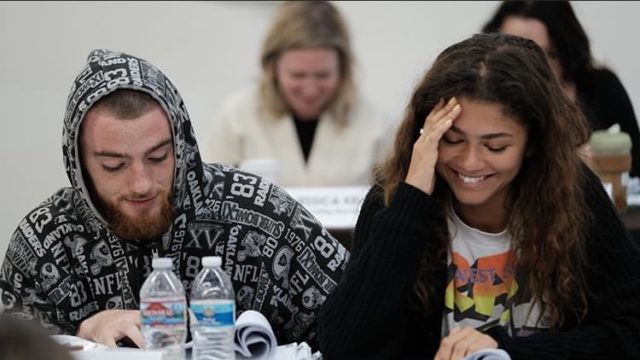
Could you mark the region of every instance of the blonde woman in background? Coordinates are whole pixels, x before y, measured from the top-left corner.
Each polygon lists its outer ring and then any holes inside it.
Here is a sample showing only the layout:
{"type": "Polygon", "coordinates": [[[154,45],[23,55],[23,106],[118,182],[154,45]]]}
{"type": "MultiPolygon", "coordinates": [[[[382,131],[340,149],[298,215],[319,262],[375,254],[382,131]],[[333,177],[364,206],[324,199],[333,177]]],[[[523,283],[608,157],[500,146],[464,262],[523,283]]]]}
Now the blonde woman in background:
{"type": "Polygon", "coordinates": [[[387,129],[383,117],[358,95],[354,79],[354,58],[345,20],[332,4],[322,1],[307,2],[286,2],[280,6],[264,42],[261,56],[262,74],[260,82],[233,95],[223,103],[214,120],[205,153],[207,160],[240,167],[245,160],[266,158],[276,160],[280,168],[278,183],[283,186],[322,186],[365,185],[370,183],[372,170],[382,156],[387,129]]]}

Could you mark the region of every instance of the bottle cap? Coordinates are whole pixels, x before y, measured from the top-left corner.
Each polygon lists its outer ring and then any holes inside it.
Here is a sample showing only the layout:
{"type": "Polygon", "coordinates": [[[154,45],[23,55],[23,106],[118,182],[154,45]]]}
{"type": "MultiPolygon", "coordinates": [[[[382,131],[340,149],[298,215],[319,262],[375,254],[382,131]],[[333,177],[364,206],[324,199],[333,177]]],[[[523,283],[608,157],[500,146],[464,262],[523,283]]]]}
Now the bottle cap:
{"type": "Polygon", "coordinates": [[[221,266],[222,260],[221,262],[221,257],[217,256],[206,256],[202,258],[202,263],[203,267],[210,267],[221,266]]]}
{"type": "Polygon", "coordinates": [[[152,263],[152,267],[155,269],[171,269],[173,266],[172,259],[170,258],[153,258],[152,263]]]}

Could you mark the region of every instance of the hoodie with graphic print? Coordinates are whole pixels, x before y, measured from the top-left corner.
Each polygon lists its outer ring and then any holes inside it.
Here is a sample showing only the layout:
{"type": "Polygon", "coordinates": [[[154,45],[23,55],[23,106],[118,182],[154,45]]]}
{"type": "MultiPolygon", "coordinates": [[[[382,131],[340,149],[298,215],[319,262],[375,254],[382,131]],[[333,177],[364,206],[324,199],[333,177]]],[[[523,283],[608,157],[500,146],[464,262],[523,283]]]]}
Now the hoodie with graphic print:
{"type": "Polygon", "coordinates": [[[221,256],[223,269],[230,275],[235,290],[238,313],[248,309],[256,310],[265,315],[273,327],[279,343],[306,341],[315,345],[315,319],[319,307],[341,277],[348,255],[346,249],[335,240],[309,212],[279,187],[257,176],[223,165],[202,163],[187,111],[178,91],[166,76],[147,61],[127,54],[105,50],[95,50],[89,55],[87,64],[72,85],[68,99],[63,132],[63,152],[65,167],[71,186],[59,190],[28,214],[19,224],[11,239],[0,273],[0,309],[28,319],[36,318],[56,333],[75,334],[81,322],[96,313],[108,309],[139,309],[139,290],[150,269],[152,254],[173,258],[175,271],[189,293],[193,279],[201,268],[201,257],[210,255],[221,256]],[[174,218],[167,232],[152,241],[124,240],[115,235],[96,207],[84,179],[79,149],[81,124],[91,106],[104,96],[119,89],[131,89],[147,93],[162,106],[171,124],[175,157],[173,192],[174,218]]]}

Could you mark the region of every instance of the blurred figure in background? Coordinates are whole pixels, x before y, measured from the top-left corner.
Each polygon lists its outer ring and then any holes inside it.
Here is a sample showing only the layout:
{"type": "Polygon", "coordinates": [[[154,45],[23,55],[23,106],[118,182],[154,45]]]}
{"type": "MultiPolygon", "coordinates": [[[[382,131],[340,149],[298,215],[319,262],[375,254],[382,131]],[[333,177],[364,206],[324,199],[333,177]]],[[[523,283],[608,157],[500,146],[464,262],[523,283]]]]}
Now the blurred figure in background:
{"type": "MultiPolygon", "coordinates": [[[[286,2],[280,6],[264,42],[261,57],[262,73],[259,85],[254,85],[235,94],[225,101],[217,113],[212,130],[207,140],[208,150],[204,155],[208,160],[243,167],[243,161],[266,158],[276,160],[280,169],[277,182],[282,186],[320,186],[365,185],[370,183],[372,170],[381,158],[386,130],[382,116],[359,96],[354,79],[354,57],[345,20],[333,5],[324,1],[307,2],[286,2]]],[[[257,172],[261,170],[245,168],[257,172]]]]}
{"type": "Polygon", "coordinates": [[[491,19],[483,28],[483,32],[501,32],[523,37],[533,40],[546,52],[551,66],[566,94],[582,108],[593,130],[607,129],[618,122],[622,131],[630,135],[632,142],[632,167],[629,175],[636,177],[640,176],[640,133],[631,101],[625,89],[619,79],[610,69],[596,64],[592,56],[588,38],[568,1],[504,1],[491,19]]]}
{"type": "Polygon", "coordinates": [[[0,314],[0,359],[7,360],[39,360],[43,359],[54,360],[73,360],[72,356],[59,344],[49,337],[43,328],[37,322],[23,320],[4,314],[0,314]]]}

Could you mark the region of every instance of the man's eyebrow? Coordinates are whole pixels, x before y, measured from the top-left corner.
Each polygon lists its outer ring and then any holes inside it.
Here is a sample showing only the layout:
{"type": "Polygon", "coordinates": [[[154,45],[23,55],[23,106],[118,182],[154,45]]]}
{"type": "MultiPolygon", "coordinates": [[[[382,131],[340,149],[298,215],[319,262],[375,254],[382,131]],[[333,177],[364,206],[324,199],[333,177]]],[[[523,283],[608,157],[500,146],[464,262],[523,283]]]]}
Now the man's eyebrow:
{"type": "Polygon", "coordinates": [[[124,158],[128,158],[129,156],[125,154],[116,152],[108,151],[94,151],[94,156],[99,157],[111,157],[124,158]]]}
{"type": "MultiPolygon", "coordinates": [[[[130,156],[126,154],[110,151],[95,151],[93,156],[100,157],[104,157],[125,158],[130,158],[130,156]]],[[[146,151],[146,155],[153,152],[169,144],[172,144],[172,139],[170,138],[166,138],[168,139],[163,140],[146,151]]]]}
{"type": "Polygon", "coordinates": [[[172,139],[170,138],[166,138],[168,139],[163,140],[156,145],[149,149],[146,153],[148,154],[153,152],[169,144],[172,144],[172,139]]]}
{"type": "MultiPolygon", "coordinates": [[[[488,140],[498,138],[507,137],[511,138],[514,136],[511,134],[502,132],[500,133],[493,133],[480,136],[481,139],[485,139],[488,140]]],[[[466,133],[459,128],[454,125],[449,129],[452,131],[462,135],[466,135],[466,133]]]]}

